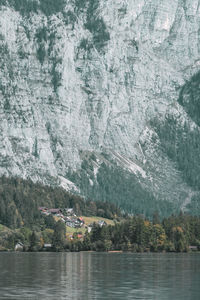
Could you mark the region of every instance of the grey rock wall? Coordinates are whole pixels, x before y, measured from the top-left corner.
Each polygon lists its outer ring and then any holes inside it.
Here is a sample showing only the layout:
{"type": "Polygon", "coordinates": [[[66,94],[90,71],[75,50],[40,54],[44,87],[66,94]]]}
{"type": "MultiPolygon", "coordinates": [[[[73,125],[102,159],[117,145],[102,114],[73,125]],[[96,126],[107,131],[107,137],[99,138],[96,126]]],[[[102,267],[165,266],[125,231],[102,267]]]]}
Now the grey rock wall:
{"type": "MultiPolygon", "coordinates": [[[[193,122],[178,101],[180,89],[200,68],[200,1],[196,0],[94,0],[80,0],[58,1],[56,6],[52,4],[47,11],[48,1],[25,1],[24,6],[16,6],[16,1],[3,1],[0,7],[0,173],[10,176],[15,175],[48,183],[53,179],[60,180],[65,188],[76,189],[67,176],[69,172],[79,172],[83,159],[91,152],[97,156],[104,151],[122,168],[142,179],[143,184],[159,197],[182,204],[191,192],[190,187],[185,183],[176,167],[165,154],[161,153],[158,136],[156,141],[151,138],[154,133],[149,122],[155,118],[162,120],[170,113],[181,121],[193,122]]],[[[102,162],[101,158],[95,168],[95,177],[102,162]]]]}

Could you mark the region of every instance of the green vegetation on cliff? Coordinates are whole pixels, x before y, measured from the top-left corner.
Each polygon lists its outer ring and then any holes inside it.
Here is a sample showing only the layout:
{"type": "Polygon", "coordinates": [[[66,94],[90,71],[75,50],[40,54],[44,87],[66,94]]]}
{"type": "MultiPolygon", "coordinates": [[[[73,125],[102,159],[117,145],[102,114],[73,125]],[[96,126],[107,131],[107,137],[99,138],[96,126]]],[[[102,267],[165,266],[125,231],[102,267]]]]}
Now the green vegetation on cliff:
{"type": "Polygon", "coordinates": [[[194,122],[199,126],[200,126],[200,103],[199,99],[200,93],[200,72],[198,72],[187,82],[185,84],[182,88],[178,100],[179,104],[183,106],[185,110],[194,122]]]}
{"type": "Polygon", "coordinates": [[[161,142],[162,149],[169,157],[172,160],[176,163],[178,168],[182,173],[184,180],[192,187],[196,189],[200,189],[200,142],[200,131],[198,127],[191,129],[187,123],[184,124],[184,128],[173,116],[168,116],[163,123],[158,120],[152,121],[152,125],[158,135],[161,142]]]}
{"type": "Polygon", "coordinates": [[[35,0],[2,0],[0,4],[0,6],[9,6],[13,8],[17,11],[21,13],[22,15],[26,15],[31,13],[35,13],[39,11],[39,10],[43,12],[45,15],[49,16],[56,13],[60,12],[64,9],[66,2],[65,0],[41,0],[37,1],[35,0]]]}
{"type": "Polygon", "coordinates": [[[195,195],[192,196],[191,201],[187,206],[189,212],[194,215],[200,215],[200,150],[200,129],[197,127],[191,128],[188,123],[184,123],[184,127],[172,116],[168,116],[163,123],[158,120],[154,120],[151,124],[158,135],[161,143],[162,151],[166,153],[170,159],[175,163],[183,178],[186,183],[195,191],[195,195]]]}
{"type": "Polygon", "coordinates": [[[118,206],[122,210],[131,214],[143,214],[147,217],[151,218],[154,212],[157,211],[164,217],[168,216],[173,213],[177,213],[179,210],[175,203],[167,201],[163,199],[159,199],[142,183],[144,179],[139,180],[135,174],[128,172],[120,167],[113,161],[112,161],[108,155],[107,159],[107,163],[100,163],[96,177],[94,175],[94,168],[95,156],[92,155],[82,162],[81,170],[77,173],[67,174],[73,183],[74,181],[83,194],[96,201],[100,200],[106,202],[113,203],[118,206]],[[92,180],[93,184],[90,184],[92,180]]]}

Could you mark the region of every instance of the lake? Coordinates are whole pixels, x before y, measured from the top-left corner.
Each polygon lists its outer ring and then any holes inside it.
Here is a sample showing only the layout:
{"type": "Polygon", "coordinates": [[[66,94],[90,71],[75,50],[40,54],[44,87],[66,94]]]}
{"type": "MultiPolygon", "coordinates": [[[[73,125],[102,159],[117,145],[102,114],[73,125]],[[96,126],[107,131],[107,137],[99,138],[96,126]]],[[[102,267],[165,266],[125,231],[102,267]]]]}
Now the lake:
{"type": "Polygon", "coordinates": [[[169,299],[173,300],[186,299],[200,299],[200,253],[183,254],[167,253],[146,253],[140,254],[130,253],[107,253],[81,252],[79,253],[0,253],[0,299],[60,299],[74,299],[78,300],[91,299],[156,299],[160,300],[169,299]]]}

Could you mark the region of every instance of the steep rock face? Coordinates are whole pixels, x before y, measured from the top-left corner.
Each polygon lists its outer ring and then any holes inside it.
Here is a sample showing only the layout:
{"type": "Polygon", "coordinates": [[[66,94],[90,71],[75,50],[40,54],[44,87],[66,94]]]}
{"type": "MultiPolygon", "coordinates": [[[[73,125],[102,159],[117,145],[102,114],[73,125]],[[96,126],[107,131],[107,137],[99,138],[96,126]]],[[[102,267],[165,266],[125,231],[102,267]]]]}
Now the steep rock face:
{"type": "MultiPolygon", "coordinates": [[[[85,196],[94,196],[98,188],[98,198],[106,200],[106,194],[99,187],[98,172],[108,164],[112,168],[121,168],[126,174],[120,180],[126,182],[126,178],[133,175],[136,181],[158,199],[177,203],[177,208],[189,203],[195,189],[185,179],[180,169],[163,148],[162,139],[152,121],[156,119],[165,123],[166,115],[170,115],[177,119],[184,132],[184,122],[196,127],[196,119],[192,118],[190,111],[180,100],[184,98],[180,93],[181,88],[200,68],[200,4],[198,0],[133,0],[106,1],[102,0],[73,0],[67,1],[33,0],[19,1],[3,0],[0,6],[0,58],[1,62],[0,77],[0,140],[0,174],[16,175],[46,182],[59,179],[65,188],[75,189],[74,183],[85,196]]],[[[130,209],[134,210],[135,204],[131,199],[130,209]]],[[[119,205],[126,201],[122,195],[119,205]]],[[[109,180],[108,171],[103,175],[109,180]]]]}

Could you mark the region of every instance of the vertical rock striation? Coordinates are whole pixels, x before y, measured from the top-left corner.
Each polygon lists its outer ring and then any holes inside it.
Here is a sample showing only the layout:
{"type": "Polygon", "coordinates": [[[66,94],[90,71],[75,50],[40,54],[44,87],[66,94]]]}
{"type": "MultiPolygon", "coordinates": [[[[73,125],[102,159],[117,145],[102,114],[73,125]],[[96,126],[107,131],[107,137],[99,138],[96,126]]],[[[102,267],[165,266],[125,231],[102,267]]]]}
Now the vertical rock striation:
{"type": "MultiPolygon", "coordinates": [[[[184,131],[185,121],[191,129],[200,125],[191,114],[195,109],[190,107],[190,102],[180,92],[183,85],[187,91],[187,82],[200,70],[200,0],[106,0],[61,0],[57,1],[43,0],[28,0],[24,1],[2,0],[0,6],[0,140],[0,173],[9,176],[15,175],[49,183],[58,179],[64,187],[75,189],[73,182],[86,197],[93,195],[98,191],[98,199],[108,200],[99,187],[98,171],[108,165],[112,168],[120,168],[125,172],[122,181],[129,176],[134,176],[133,180],[152,193],[149,199],[166,200],[180,208],[193,192],[194,187],[186,180],[177,162],[177,158],[173,160],[163,148],[162,139],[157,130],[158,124],[166,121],[166,116],[173,116],[184,131]]],[[[137,195],[130,203],[130,209],[134,211],[137,195]]],[[[118,204],[123,206],[126,200],[122,195],[118,204]]],[[[195,102],[199,99],[198,87],[195,102]]],[[[116,182],[110,181],[112,185],[116,182]]]]}

